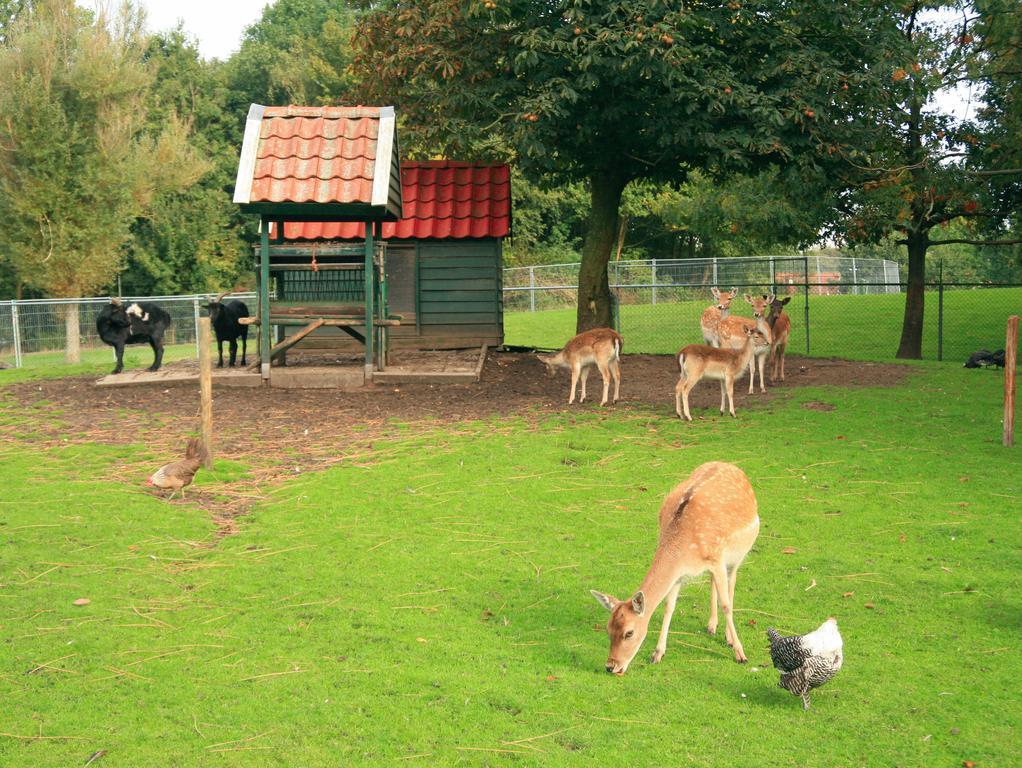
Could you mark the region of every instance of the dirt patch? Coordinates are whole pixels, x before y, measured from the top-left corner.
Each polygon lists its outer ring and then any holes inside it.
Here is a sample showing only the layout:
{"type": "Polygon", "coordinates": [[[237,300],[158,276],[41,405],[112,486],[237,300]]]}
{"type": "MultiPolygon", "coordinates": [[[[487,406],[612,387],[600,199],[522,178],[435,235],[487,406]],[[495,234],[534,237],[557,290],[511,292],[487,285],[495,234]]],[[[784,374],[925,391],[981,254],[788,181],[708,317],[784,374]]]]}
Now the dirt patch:
{"type": "Polygon", "coordinates": [[[832,404],[820,401],[807,401],[802,404],[803,409],[827,412],[833,411],[837,408],[832,404]]]}
{"type": "MultiPolygon", "coordinates": [[[[196,489],[187,496],[211,512],[224,534],[233,531],[233,518],[261,499],[268,484],[343,461],[352,463],[371,462],[386,454],[386,441],[398,433],[393,423],[445,423],[506,416],[539,416],[581,409],[596,410],[603,387],[596,371],[589,379],[589,402],[567,406],[569,376],[546,377],[544,366],[531,354],[491,353],[479,383],[389,385],[350,391],[214,387],[214,412],[217,426],[216,457],[238,461],[253,467],[246,480],[230,483],[216,490],[196,489]]],[[[91,376],[24,383],[3,390],[25,407],[45,400],[54,417],[39,425],[36,435],[53,445],[87,441],[110,444],[142,442],[155,454],[169,461],[183,452],[184,438],[198,427],[198,395],[196,382],[117,388],[97,388],[91,376]]],[[[747,378],[736,384],[736,411],[763,408],[784,390],[804,386],[894,386],[912,371],[905,366],[788,356],[786,381],[762,394],[747,395],[747,378]]],[[[672,356],[626,355],[622,361],[622,402],[616,407],[673,419],[676,362],[672,356]]],[[[715,382],[702,382],[689,397],[692,411],[719,406],[719,390],[715,382]]],[[[117,479],[141,482],[154,467],[116,467],[117,479]]],[[[0,425],[0,435],[17,439],[18,428],[0,425]]]]}

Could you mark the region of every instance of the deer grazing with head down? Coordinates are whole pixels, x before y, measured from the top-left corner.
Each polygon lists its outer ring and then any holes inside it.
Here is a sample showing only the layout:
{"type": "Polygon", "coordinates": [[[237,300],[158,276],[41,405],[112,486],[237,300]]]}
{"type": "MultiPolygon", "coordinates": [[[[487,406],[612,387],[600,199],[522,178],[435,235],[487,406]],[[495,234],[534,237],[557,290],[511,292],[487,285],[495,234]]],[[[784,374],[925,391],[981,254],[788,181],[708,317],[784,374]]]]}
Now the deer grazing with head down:
{"type": "Polygon", "coordinates": [[[606,629],[610,638],[610,652],[605,666],[608,672],[623,676],[646,636],[652,615],[662,600],[667,599],[661,629],[652,660],[653,664],[660,662],[665,653],[670,624],[681,585],[709,570],[711,579],[711,599],[708,632],[715,635],[718,622],[718,601],[724,615],[727,641],[739,663],[747,661],[733,618],[735,585],[738,569],[757,538],[760,524],[755,496],[745,473],[734,464],[711,462],[697,467],[688,478],[668,494],[659,511],[659,539],[652,563],[638,591],[629,599],[622,601],[601,592],[590,591],[599,603],[612,613],[606,629]]]}
{"type": "Polygon", "coordinates": [[[732,288],[730,292],[723,292],[714,286],[711,291],[715,301],[715,305],[706,308],[701,317],[700,325],[705,343],[715,347],[721,346],[719,327],[722,320],[728,316],[730,305],[737,293],[736,289],[732,288]]]}
{"type": "Polygon", "coordinates": [[[771,348],[772,340],[772,331],[766,317],[772,297],[754,298],[746,293],[743,299],[752,306],[754,318],[750,319],[745,317],[730,315],[722,320],[719,327],[720,347],[738,349],[745,345],[744,328],[753,328],[761,333],[767,341],[767,346],[755,346],[753,359],[749,362],[749,394],[754,393],[755,370],[758,366],[760,391],[765,393],[764,371],[771,348]]]}
{"type": "Polygon", "coordinates": [[[581,395],[579,402],[584,402],[587,396],[586,386],[591,366],[595,366],[599,371],[603,380],[603,394],[601,405],[606,405],[608,398],[610,380],[614,381],[614,391],[613,402],[617,404],[619,397],[620,375],[619,363],[622,346],[622,337],[615,331],[608,328],[597,328],[578,334],[568,342],[560,352],[552,355],[536,355],[546,365],[548,375],[555,375],[557,368],[568,368],[571,372],[571,383],[569,404],[574,403],[577,383],[581,378],[581,395]]]}
{"type": "Polygon", "coordinates": [[[772,382],[776,379],[779,371],[780,379],[784,381],[784,365],[786,348],[791,328],[790,317],[784,313],[784,306],[790,302],[791,297],[787,296],[782,301],[771,295],[770,300],[770,310],[767,321],[772,330],[771,349],[771,373],[770,378],[772,382]]]}
{"type": "Polygon", "coordinates": [[[729,402],[730,416],[735,417],[733,397],[734,382],[748,366],[752,377],[751,363],[757,350],[769,350],[769,342],[761,332],[753,328],[743,326],[741,333],[746,342],[740,349],[728,348],[716,348],[700,344],[687,345],[678,353],[679,379],[675,387],[676,403],[676,413],[678,417],[691,421],[688,399],[689,392],[703,377],[720,381],[721,395],[720,414],[724,415],[725,395],[729,402]]]}

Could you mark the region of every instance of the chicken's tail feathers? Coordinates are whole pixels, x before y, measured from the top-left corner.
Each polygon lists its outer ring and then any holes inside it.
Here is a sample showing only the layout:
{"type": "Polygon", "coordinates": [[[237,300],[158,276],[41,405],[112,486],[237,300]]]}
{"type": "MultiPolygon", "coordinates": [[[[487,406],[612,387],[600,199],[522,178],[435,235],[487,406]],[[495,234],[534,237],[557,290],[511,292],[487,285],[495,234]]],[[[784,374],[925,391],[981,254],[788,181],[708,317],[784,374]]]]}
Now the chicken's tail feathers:
{"type": "Polygon", "coordinates": [[[206,448],[201,439],[202,438],[194,437],[188,441],[185,457],[189,459],[198,459],[204,461],[207,455],[206,448]]]}
{"type": "Polygon", "coordinates": [[[771,627],[766,630],[769,639],[771,644],[772,645],[779,641],[782,637],[779,632],[775,629],[771,627]]]}

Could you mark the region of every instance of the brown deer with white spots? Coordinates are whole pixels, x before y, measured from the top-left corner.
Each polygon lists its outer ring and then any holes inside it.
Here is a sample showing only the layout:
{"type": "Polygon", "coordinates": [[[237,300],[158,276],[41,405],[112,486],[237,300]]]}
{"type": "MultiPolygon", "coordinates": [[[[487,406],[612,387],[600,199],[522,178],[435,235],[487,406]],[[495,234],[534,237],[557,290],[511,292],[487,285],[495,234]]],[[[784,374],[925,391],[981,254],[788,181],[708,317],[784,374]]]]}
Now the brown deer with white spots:
{"type": "Polygon", "coordinates": [[[660,662],[665,654],[670,625],[681,586],[709,570],[711,580],[711,604],[707,631],[715,635],[718,622],[718,601],[725,620],[727,642],[739,663],[747,661],[733,618],[735,585],[738,570],[757,538],[760,524],[755,495],[747,477],[741,469],[729,463],[711,462],[697,467],[688,478],[668,494],[659,511],[659,539],[652,563],[638,591],[629,599],[622,601],[593,589],[592,594],[611,614],[607,629],[610,640],[610,651],[605,667],[608,672],[623,676],[646,636],[651,618],[658,605],[666,599],[660,634],[652,658],[653,663],[660,662]]]}
{"type": "Polygon", "coordinates": [[[785,379],[784,370],[785,354],[791,328],[791,322],[789,316],[784,311],[784,306],[790,302],[792,297],[788,296],[781,300],[771,296],[770,311],[767,320],[772,329],[771,352],[771,370],[770,379],[773,383],[779,374],[781,381],[785,379]]]}
{"type": "Polygon", "coordinates": [[[701,317],[700,325],[703,337],[706,343],[714,347],[721,347],[719,332],[719,327],[722,320],[728,316],[730,305],[737,293],[736,289],[732,288],[730,292],[722,292],[716,287],[712,287],[711,291],[716,304],[705,309],[701,317]]]}
{"type": "Polygon", "coordinates": [[[743,326],[742,333],[746,342],[740,349],[714,347],[698,344],[688,345],[678,353],[679,379],[675,387],[676,403],[676,413],[678,417],[691,421],[688,399],[689,393],[702,378],[719,380],[721,390],[720,414],[724,414],[726,396],[729,402],[730,416],[735,417],[733,397],[734,383],[748,366],[752,376],[751,364],[757,350],[769,350],[769,342],[758,330],[743,326]]]}
{"type": "Polygon", "coordinates": [[[766,318],[773,296],[756,298],[744,293],[744,300],[752,306],[753,318],[730,315],[722,320],[719,327],[720,347],[738,349],[745,345],[743,328],[753,328],[763,334],[767,341],[767,346],[757,346],[754,351],[754,355],[749,364],[749,395],[754,392],[755,371],[758,366],[760,391],[765,393],[764,371],[772,346],[772,330],[766,318]]]}
{"type": "Polygon", "coordinates": [[[583,403],[587,397],[586,386],[591,367],[595,366],[599,371],[603,380],[603,394],[601,406],[607,403],[609,391],[609,384],[613,379],[614,387],[613,403],[617,403],[619,398],[620,374],[619,362],[622,348],[622,338],[615,330],[607,328],[597,328],[579,334],[570,340],[561,351],[553,355],[536,355],[546,365],[548,375],[554,376],[558,368],[568,368],[571,372],[571,383],[569,404],[574,403],[577,383],[581,379],[581,396],[578,402],[583,403]]]}

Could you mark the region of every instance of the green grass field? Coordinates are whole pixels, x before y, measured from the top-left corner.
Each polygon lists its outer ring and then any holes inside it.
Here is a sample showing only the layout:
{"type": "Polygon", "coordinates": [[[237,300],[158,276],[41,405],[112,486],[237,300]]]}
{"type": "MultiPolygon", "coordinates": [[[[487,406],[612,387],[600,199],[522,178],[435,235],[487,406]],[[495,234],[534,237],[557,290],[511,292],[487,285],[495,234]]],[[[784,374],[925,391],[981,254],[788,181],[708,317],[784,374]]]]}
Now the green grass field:
{"type": "MultiPolygon", "coordinates": [[[[1001,378],[992,372],[922,364],[896,389],[788,389],[764,409],[742,409],[737,420],[708,418],[687,425],[634,406],[456,424],[394,425],[400,436],[368,458],[270,487],[235,535],[217,540],[212,520],[190,501],[165,503],[139,487],[156,460],[143,446],[106,447],[73,438],[65,447],[46,448],[34,430],[59,416],[44,403],[22,410],[0,388],[0,426],[9,436],[0,454],[0,766],[78,766],[103,749],[98,766],[538,765],[833,766],[1004,766],[1016,764],[1022,714],[1019,603],[1022,560],[1018,450],[1000,447],[1001,378]],[[701,461],[734,460],[748,473],[758,496],[763,530],[738,579],[736,618],[750,664],[736,665],[722,639],[704,634],[709,591],[705,579],[682,590],[665,660],[652,667],[653,636],[622,679],[604,673],[606,614],[587,593],[591,587],[625,597],[640,583],[656,542],[655,515],[663,495],[701,461]],[[839,618],[847,658],[841,675],[814,695],[811,711],[778,687],[763,631],[807,632],[832,614],[839,618]],[[804,407],[809,401],[832,404],[830,413],[804,407]],[[103,480],[124,463],[131,468],[117,480],[103,480]]],[[[204,485],[244,474],[247,467],[220,461],[204,485]]]]}
{"type": "MultiPolygon", "coordinates": [[[[905,300],[903,293],[882,295],[810,296],[810,355],[868,360],[894,360],[900,338],[905,300]]],[[[944,291],[943,359],[961,364],[974,350],[983,349],[1004,348],[1005,324],[1008,315],[1022,313],[1022,288],[944,291]]],[[[699,320],[710,301],[709,291],[705,300],[650,304],[647,295],[641,304],[621,304],[620,325],[626,352],[673,354],[686,344],[702,341],[699,320]]],[[[505,313],[505,334],[507,344],[560,348],[575,333],[575,309],[505,313]]],[[[796,294],[785,309],[793,320],[788,352],[806,355],[805,296],[796,294]]],[[[926,294],[923,358],[936,361],[938,349],[938,293],[926,294]]],[[[732,305],[733,313],[751,317],[750,306],[739,298],[732,305]]]]}

